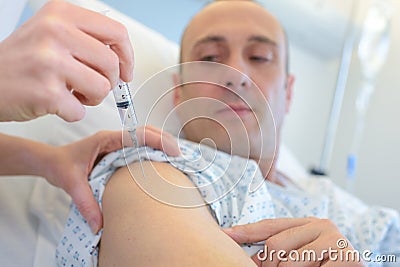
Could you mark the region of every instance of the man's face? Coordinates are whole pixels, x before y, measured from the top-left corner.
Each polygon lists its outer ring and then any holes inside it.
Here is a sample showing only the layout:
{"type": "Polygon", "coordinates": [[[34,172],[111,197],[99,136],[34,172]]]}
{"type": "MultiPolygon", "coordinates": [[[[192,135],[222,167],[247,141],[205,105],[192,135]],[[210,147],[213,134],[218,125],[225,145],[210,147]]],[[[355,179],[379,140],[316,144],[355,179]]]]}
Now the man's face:
{"type": "Polygon", "coordinates": [[[292,77],[287,75],[286,70],[285,38],[281,26],[274,17],[261,7],[249,1],[224,1],[211,4],[198,14],[190,23],[184,35],[181,50],[182,62],[202,61],[222,63],[231,67],[211,66],[214,64],[206,64],[190,68],[183,67],[178,84],[194,80],[202,73],[209,76],[209,82],[198,82],[177,87],[175,94],[175,105],[179,107],[178,112],[185,125],[183,131],[188,139],[198,142],[206,138],[212,139],[215,144],[220,150],[244,156],[250,152],[250,157],[259,158],[260,153],[267,148],[269,154],[274,148],[286,112],[290,103],[292,81],[292,77]]]}

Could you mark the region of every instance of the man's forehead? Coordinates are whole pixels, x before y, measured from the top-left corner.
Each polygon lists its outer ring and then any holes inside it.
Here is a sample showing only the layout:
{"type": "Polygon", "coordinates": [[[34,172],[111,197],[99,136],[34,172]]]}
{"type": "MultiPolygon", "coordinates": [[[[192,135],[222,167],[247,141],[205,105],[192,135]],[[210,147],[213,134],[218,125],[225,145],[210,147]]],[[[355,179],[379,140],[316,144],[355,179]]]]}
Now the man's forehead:
{"type": "Polygon", "coordinates": [[[242,32],[246,31],[247,37],[248,40],[252,36],[263,36],[271,41],[276,43],[280,41],[275,39],[281,39],[283,34],[283,30],[277,19],[260,5],[251,1],[231,1],[225,0],[227,1],[219,1],[212,3],[207,6],[194,17],[189,24],[184,33],[182,41],[182,46],[187,46],[189,41],[191,47],[197,42],[214,35],[216,36],[220,35],[222,36],[227,32],[218,31],[219,27],[227,26],[232,32],[239,31],[240,25],[244,25],[245,20],[251,21],[258,25],[259,32],[251,32],[258,30],[253,27],[253,28],[242,29],[242,32]],[[231,25],[233,20],[235,20],[236,25],[231,25]],[[227,22],[231,19],[230,23],[227,22]]]}
{"type": "Polygon", "coordinates": [[[196,15],[200,15],[203,13],[212,12],[231,11],[237,9],[241,10],[248,9],[246,10],[253,9],[263,11],[267,13],[269,13],[264,7],[254,1],[248,0],[217,0],[212,2],[206,6],[200,11],[196,15]]]}

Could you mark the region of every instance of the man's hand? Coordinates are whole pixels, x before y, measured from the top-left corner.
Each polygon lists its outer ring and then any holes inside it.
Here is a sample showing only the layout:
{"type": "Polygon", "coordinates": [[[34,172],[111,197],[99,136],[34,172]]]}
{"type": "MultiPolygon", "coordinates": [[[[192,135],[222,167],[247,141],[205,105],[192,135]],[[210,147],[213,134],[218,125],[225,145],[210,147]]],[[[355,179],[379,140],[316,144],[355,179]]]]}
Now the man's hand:
{"type": "MultiPolygon", "coordinates": [[[[95,199],[88,183],[88,177],[96,161],[106,154],[115,150],[122,148],[122,139],[128,141],[125,145],[129,145],[130,139],[127,134],[123,139],[121,131],[103,131],[74,143],[64,146],[58,147],[54,147],[50,158],[50,162],[46,162],[47,170],[44,176],[50,183],[65,190],[72,198],[77,207],[83,216],[88,222],[93,232],[97,233],[102,226],[102,217],[100,209],[95,199]]],[[[162,133],[159,129],[150,126],[146,127],[141,127],[137,129],[137,133],[139,145],[145,145],[162,150],[172,156],[177,156],[180,152],[175,140],[169,133],[162,133]]]]}
{"type": "Polygon", "coordinates": [[[112,88],[116,86],[119,78],[127,82],[133,78],[133,51],[126,28],[121,24],[99,13],[87,10],[63,1],[50,1],[35,15],[0,44],[0,121],[21,121],[30,120],[46,114],[55,114],[67,121],[76,121],[82,119],[86,113],[83,105],[96,105],[102,102],[112,88]]]}
{"type": "Polygon", "coordinates": [[[348,261],[344,260],[340,261],[339,252],[345,256],[347,251],[353,250],[351,245],[332,222],[326,219],[310,218],[290,218],[268,219],[252,224],[237,226],[222,230],[239,244],[265,241],[265,246],[259,248],[263,250],[268,247],[268,252],[258,253],[251,258],[256,262],[258,266],[268,267],[283,266],[341,266],[356,267],[364,265],[356,260],[352,260],[351,253],[348,261]],[[300,257],[304,254],[307,256],[307,251],[314,251],[317,258],[309,260],[306,256],[305,260],[300,257]],[[339,258],[336,260],[328,254],[329,248],[338,251],[339,258]],[[295,261],[288,256],[290,252],[292,256],[299,255],[299,260],[295,259],[295,261]],[[282,250],[287,253],[278,257],[278,252],[282,250]],[[274,250],[276,252],[272,255],[264,255],[274,250]]]}

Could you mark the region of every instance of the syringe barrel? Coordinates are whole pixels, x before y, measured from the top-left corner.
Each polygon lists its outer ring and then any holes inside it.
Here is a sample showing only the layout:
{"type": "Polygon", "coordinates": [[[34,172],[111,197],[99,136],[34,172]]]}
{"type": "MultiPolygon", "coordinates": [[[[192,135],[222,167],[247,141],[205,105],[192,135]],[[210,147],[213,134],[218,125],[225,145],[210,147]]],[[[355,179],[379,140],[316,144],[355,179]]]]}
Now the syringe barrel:
{"type": "MultiPolygon", "coordinates": [[[[124,129],[131,133],[135,133],[136,128],[138,124],[138,122],[134,108],[133,103],[131,96],[129,87],[127,83],[120,81],[117,86],[113,90],[113,94],[115,99],[116,105],[118,109],[120,118],[123,125],[124,129]]],[[[132,140],[135,146],[136,140],[132,140]]]]}

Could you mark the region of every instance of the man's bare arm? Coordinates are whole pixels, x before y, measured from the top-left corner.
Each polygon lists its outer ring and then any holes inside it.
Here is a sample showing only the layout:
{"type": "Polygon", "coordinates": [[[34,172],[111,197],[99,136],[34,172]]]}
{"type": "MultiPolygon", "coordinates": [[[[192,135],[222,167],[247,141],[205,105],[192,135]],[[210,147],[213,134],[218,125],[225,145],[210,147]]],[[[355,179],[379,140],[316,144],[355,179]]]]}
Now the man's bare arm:
{"type": "MultiPolygon", "coordinates": [[[[221,266],[256,266],[243,250],[224,233],[220,229],[205,206],[194,208],[182,208],[166,204],[157,200],[145,193],[131,175],[127,168],[122,168],[113,175],[106,188],[103,198],[103,208],[104,230],[100,248],[99,266],[221,266]]],[[[168,193],[160,181],[161,177],[174,184],[185,187],[194,187],[185,175],[170,165],[165,163],[144,162],[143,165],[146,176],[139,184],[152,190],[159,188],[159,193],[164,190],[165,196],[164,200],[168,198],[168,193]]],[[[195,188],[187,194],[179,195],[169,194],[169,201],[177,203],[183,203],[187,201],[193,203],[202,201],[200,194],[195,188]]],[[[134,177],[141,177],[140,165],[136,163],[129,167],[134,177]]]]}

